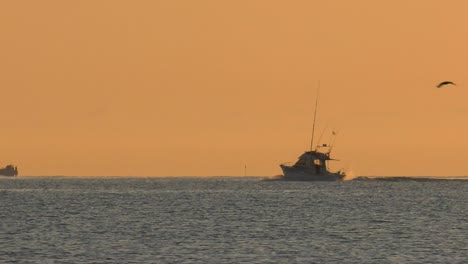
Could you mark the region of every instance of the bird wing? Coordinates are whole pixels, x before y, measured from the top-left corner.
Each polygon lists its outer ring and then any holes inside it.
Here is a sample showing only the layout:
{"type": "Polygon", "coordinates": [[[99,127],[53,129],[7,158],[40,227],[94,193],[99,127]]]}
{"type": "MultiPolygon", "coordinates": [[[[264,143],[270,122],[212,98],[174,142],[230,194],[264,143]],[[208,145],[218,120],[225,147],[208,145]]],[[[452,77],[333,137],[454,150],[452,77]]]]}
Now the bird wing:
{"type": "Polygon", "coordinates": [[[446,85],[450,84],[455,85],[455,83],[448,81],[444,81],[446,82],[441,82],[438,86],[437,84],[437,88],[439,88],[445,85],[446,85]]]}

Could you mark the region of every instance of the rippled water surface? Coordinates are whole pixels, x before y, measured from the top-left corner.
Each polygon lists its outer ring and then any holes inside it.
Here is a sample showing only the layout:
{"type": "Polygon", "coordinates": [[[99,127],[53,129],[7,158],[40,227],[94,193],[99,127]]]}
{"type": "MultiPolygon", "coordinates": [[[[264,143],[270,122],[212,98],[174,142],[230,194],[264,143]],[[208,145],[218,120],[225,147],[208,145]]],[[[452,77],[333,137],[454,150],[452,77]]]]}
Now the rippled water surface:
{"type": "Polygon", "coordinates": [[[271,263],[468,263],[468,181],[384,181],[364,180],[341,182],[295,182],[261,181],[257,178],[124,178],[21,177],[0,179],[0,263],[271,263]]]}

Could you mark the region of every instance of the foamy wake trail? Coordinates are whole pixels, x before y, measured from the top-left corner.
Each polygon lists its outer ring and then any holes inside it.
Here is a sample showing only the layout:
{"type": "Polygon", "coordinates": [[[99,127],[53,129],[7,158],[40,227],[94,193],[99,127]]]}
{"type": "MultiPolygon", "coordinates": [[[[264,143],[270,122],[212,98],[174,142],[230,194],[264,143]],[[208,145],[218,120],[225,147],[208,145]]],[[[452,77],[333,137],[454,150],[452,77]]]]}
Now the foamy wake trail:
{"type": "Polygon", "coordinates": [[[346,181],[352,180],[358,177],[358,175],[354,169],[350,168],[349,169],[345,169],[345,175],[346,175],[344,179],[346,181]]]}

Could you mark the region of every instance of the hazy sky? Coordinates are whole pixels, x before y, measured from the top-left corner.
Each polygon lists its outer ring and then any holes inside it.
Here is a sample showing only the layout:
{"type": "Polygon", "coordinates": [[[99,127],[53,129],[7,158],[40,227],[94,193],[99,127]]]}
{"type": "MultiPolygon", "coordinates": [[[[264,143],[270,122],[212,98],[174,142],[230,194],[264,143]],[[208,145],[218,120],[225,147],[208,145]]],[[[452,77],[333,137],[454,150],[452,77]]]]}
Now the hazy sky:
{"type": "Polygon", "coordinates": [[[326,140],[333,129],[339,132],[333,156],[341,160],[332,167],[349,169],[360,175],[468,175],[468,81],[468,2],[464,0],[398,0],[386,1],[364,0],[291,1],[255,0],[224,1],[214,0],[64,1],[0,1],[0,92],[2,125],[0,131],[0,165],[17,164],[21,175],[139,175],[143,176],[212,175],[243,175],[246,163],[249,175],[273,175],[281,173],[279,163],[295,160],[309,146],[317,84],[321,80],[317,134],[326,128],[326,140]],[[458,85],[437,90],[437,83],[448,80],[458,85]]]}

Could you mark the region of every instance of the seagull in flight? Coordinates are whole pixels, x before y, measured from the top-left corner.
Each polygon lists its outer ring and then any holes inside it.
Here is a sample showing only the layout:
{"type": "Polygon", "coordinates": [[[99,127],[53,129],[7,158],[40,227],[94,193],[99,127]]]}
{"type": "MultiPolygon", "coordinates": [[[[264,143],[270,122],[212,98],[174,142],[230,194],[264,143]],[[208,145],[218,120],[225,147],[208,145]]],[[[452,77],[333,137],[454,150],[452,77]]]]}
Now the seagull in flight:
{"type": "Polygon", "coordinates": [[[437,86],[437,88],[440,88],[446,85],[456,85],[456,84],[450,81],[446,81],[439,83],[437,86]]]}

